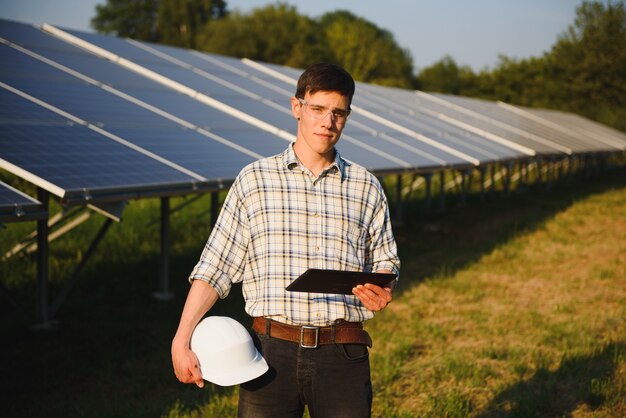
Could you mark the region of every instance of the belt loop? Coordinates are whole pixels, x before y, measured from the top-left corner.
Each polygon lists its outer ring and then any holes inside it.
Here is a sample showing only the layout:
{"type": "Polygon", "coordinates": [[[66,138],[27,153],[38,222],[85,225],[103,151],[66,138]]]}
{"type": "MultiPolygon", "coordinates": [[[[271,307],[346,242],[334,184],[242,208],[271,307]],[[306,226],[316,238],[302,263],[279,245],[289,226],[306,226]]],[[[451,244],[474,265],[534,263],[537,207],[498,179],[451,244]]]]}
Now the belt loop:
{"type": "Polygon", "coordinates": [[[336,340],[336,335],[335,330],[336,332],[336,327],[334,323],[332,326],[331,324],[331,342],[333,342],[333,344],[336,340]]]}
{"type": "Polygon", "coordinates": [[[271,319],[265,318],[266,331],[266,335],[269,336],[271,335],[271,319]]]}

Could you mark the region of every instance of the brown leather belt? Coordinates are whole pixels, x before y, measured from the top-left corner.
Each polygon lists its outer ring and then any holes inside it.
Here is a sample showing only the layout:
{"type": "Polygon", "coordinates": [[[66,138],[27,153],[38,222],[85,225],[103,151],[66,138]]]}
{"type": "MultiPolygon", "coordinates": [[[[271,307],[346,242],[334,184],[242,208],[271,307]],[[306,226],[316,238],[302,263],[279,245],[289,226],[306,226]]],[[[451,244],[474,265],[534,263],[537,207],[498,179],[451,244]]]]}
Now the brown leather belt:
{"type": "Polygon", "coordinates": [[[363,328],[362,322],[341,322],[335,325],[323,327],[307,326],[294,326],[285,324],[261,317],[255,317],[253,321],[253,329],[259,334],[288,341],[299,343],[302,348],[316,348],[321,345],[332,344],[361,344],[372,348],[372,341],[368,333],[363,328]]]}

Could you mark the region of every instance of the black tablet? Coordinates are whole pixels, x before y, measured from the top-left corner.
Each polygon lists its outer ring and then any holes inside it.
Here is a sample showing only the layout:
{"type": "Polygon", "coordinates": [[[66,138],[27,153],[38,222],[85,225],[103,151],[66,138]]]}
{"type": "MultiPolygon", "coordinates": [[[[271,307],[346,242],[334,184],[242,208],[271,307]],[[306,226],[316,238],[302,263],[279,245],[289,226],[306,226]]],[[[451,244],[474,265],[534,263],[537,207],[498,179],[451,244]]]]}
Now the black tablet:
{"type": "Polygon", "coordinates": [[[330,270],[320,269],[308,269],[294,281],[285,288],[289,291],[320,293],[347,294],[352,294],[352,288],[360,284],[371,283],[379,286],[384,287],[396,278],[397,274],[385,273],[373,273],[349,271],[330,270]]]}

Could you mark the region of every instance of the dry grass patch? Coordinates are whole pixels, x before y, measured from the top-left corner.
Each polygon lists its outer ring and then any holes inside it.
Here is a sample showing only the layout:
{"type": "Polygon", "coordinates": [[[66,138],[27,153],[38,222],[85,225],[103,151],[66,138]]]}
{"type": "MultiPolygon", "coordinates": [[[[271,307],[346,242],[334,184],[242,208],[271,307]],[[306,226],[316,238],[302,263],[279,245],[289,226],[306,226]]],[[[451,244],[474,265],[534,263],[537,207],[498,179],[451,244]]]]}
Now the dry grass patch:
{"type": "Polygon", "coordinates": [[[378,345],[373,351],[373,365],[381,365],[381,372],[374,366],[374,378],[387,394],[376,412],[380,416],[567,416],[607,416],[624,408],[624,365],[626,361],[626,273],[626,189],[621,189],[594,196],[576,203],[532,230],[520,234],[454,274],[434,276],[404,292],[385,312],[374,320],[372,330],[378,345]],[[620,394],[621,402],[610,397],[616,390],[620,394]],[[381,358],[400,357],[395,361],[381,362],[381,358]]]}

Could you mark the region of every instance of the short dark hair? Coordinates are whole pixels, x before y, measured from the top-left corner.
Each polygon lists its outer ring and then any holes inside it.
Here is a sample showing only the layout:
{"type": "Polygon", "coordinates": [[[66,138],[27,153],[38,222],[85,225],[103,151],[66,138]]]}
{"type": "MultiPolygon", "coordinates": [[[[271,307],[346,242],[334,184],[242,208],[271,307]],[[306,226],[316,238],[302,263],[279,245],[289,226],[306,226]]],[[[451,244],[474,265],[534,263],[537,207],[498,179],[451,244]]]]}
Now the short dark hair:
{"type": "Polygon", "coordinates": [[[344,69],[338,65],[323,62],[313,64],[306,68],[299,78],[295,96],[299,98],[303,99],[306,93],[313,94],[320,91],[332,91],[337,92],[347,97],[350,105],[351,104],[355,89],[355,83],[351,75],[344,69]]]}

